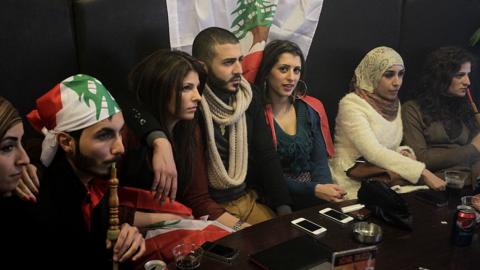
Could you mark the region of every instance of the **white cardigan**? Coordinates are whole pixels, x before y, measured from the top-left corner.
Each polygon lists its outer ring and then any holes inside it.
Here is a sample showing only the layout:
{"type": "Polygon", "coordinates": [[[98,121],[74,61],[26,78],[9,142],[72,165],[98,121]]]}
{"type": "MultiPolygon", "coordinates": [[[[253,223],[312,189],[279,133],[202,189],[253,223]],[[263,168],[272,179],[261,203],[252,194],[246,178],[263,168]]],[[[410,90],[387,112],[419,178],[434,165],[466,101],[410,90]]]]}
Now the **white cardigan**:
{"type": "Polygon", "coordinates": [[[330,160],[330,166],[332,173],[333,180],[348,191],[348,198],[352,199],[357,198],[357,193],[360,186],[360,182],[351,179],[346,175],[346,171],[354,165],[356,159],[362,156],[368,161],[378,166],[392,171],[398,174],[413,184],[417,183],[425,166],[423,163],[404,156],[397,152],[403,137],[403,128],[401,118],[401,110],[400,106],[395,120],[390,122],[384,118],[369,104],[363,99],[354,93],[350,93],[341,99],[339,106],[339,111],[336,118],[335,137],[335,149],[336,153],[333,159],[330,160]]]}

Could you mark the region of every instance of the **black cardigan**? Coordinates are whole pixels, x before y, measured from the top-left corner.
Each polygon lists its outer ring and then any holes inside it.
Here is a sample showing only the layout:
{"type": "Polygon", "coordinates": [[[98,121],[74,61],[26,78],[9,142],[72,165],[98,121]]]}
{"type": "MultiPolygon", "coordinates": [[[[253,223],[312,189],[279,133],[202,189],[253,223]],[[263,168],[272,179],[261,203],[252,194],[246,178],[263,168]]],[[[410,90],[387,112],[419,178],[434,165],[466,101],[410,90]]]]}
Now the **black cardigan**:
{"type": "MultiPolygon", "coordinates": [[[[247,187],[252,187],[259,193],[260,201],[268,205],[274,209],[279,206],[286,205],[291,205],[291,197],[285,180],[282,172],[282,168],[266,123],[262,102],[257,90],[253,87],[253,97],[250,105],[246,112],[247,130],[249,152],[248,169],[246,180],[247,187]]],[[[127,111],[123,110],[125,119],[127,124],[139,138],[145,138],[148,134],[154,130],[160,130],[159,125],[152,115],[145,111],[135,108],[140,105],[137,101],[129,103],[127,111]],[[128,115],[136,111],[136,116],[128,115]],[[140,121],[140,119],[148,119],[146,122],[140,121]]],[[[143,183],[138,185],[147,188],[149,187],[143,183]]],[[[204,119],[201,116],[195,119],[204,119]]],[[[135,172],[128,172],[129,175],[135,172]]],[[[199,126],[203,127],[204,123],[199,126]]]]}

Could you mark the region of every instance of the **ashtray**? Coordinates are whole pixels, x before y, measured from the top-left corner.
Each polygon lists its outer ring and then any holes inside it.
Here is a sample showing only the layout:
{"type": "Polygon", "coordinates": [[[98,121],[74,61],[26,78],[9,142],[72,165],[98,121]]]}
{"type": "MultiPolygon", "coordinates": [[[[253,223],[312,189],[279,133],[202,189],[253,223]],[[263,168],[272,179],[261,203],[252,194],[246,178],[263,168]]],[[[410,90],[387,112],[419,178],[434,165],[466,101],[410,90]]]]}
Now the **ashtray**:
{"type": "Polygon", "coordinates": [[[382,231],[381,227],[373,223],[363,222],[359,222],[354,224],[353,228],[353,232],[354,238],[358,241],[362,243],[369,244],[374,244],[380,242],[382,239],[382,231]]]}
{"type": "Polygon", "coordinates": [[[151,261],[147,261],[144,265],[145,270],[162,270],[167,269],[167,267],[166,263],[160,260],[149,260],[151,261]]]}

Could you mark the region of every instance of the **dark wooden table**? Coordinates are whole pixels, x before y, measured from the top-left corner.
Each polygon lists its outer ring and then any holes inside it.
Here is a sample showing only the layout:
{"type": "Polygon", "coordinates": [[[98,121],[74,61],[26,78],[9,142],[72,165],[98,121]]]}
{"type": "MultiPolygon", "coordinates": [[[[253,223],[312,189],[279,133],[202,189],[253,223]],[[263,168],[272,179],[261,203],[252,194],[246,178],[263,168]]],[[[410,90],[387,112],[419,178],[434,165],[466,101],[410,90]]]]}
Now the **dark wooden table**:
{"type": "MultiPolygon", "coordinates": [[[[478,230],[474,237],[472,245],[467,247],[455,247],[450,243],[451,223],[456,206],[460,203],[459,194],[452,196],[447,207],[438,208],[418,200],[411,193],[403,196],[408,201],[414,220],[414,226],[413,231],[403,231],[372,217],[367,220],[381,226],[383,230],[383,241],[377,245],[378,249],[376,269],[420,269],[424,268],[433,270],[446,269],[466,270],[471,269],[480,269],[480,242],[478,230]],[[445,220],[448,224],[443,224],[445,220]]],[[[299,217],[307,218],[327,228],[327,232],[318,240],[335,250],[344,250],[364,246],[353,239],[352,234],[352,227],[355,222],[344,225],[339,224],[320,215],[318,211],[326,206],[306,209],[259,224],[232,234],[217,241],[217,242],[240,250],[240,254],[231,265],[204,257],[200,269],[260,269],[249,261],[249,255],[304,234],[305,233],[290,225],[290,221],[299,217]]],[[[353,201],[340,203],[327,206],[338,209],[342,206],[353,204],[353,201]]],[[[175,269],[174,265],[168,269],[175,269]]]]}

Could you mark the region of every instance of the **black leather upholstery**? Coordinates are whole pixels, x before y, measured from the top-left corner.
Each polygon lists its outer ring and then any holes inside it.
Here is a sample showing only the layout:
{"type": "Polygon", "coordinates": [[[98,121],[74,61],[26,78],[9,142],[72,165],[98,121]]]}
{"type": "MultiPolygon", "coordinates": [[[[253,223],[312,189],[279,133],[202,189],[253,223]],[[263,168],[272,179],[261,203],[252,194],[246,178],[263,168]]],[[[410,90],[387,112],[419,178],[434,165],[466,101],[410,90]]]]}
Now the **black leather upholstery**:
{"type": "MultiPolygon", "coordinates": [[[[427,54],[438,47],[451,45],[458,46],[467,47],[471,36],[480,26],[480,0],[450,0],[446,1],[428,0],[406,0],[403,13],[402,30],[400,37],[400,53],[404,58],[407,69],[406,76],[401,97],[405,99],[408,92],[412,92],[427,54]]],[[[480,97],[480,86],[479,69],[475,68],[471,74],[471,78],[474,88],[472,92],[475,96],[480,97]]],[[[474,48],[469,48],[469,50],[477,55],[477,59],[480,54],[480,43],[474,48]]]]}
{"type": "Polygon", "coordinates": [[[149,54],[160,48],[169,48],[169,35],[167,9],[165,0],[98,0],[94,1],[88,0],[74,1],[74,8],[80,70],[85,73],[98,77],[107,87],[112,92],[125,90],[127,86],[127,74],[136,63],[149,54]]]}
{"type": "MultiPolygon", "coordinates": [[[[98,77],[115,94],[127,88],[126,79],[129,70],[144,57],[159,48],[169,48],[168,18],[165,0],[3,0],[0,10],[0,88],[1,94],[11,100],[23,114],[32,109],[35,98],[61,80],[74,73],[81,72],[98,77]]],[[[324,0],[323,8],[307,61],[307,81],[311,94],[324,102],[333,128],[339,100],[346,92],[355,67],[364,54],[374,47],[382,45],[390,46],[399,51],[406,64],[407,72],[401,97],[405,97],[407,91],[413,87],[426,53],[435,48],[446,45],[468,46],[468,39],[480,25],[480,0],[324,0]]],[[[474,95],[480,91],[479,71],[475,69],[472,73],[474,95]]],[[[480,44],[472,50],[478,57],[480,53],[480,44]]]]}
{"type": "Polygon", "coordinates": [[[3,0],[0,6],[0,73],[2,77],[0,81],[0,94],[10,100],[19,110],[23,115],[33,108],[35,99],[64,78],[79,71],[76,56],[76,49],[72,16],[71,1],[59,0],[3,0]]]}
{"type": "Polygon", "coordinates": [[[360,1],[352,0],[325,0],[323,6],[316,32],[307,59],[307,80],[310,94],[322,100],[327,111],[331,128],[333,128],[339,100],[346,94],[355,68],[366,52],[375,47],[383,45],[397,49],[400,31],[402,0],[364,0],[360,1]]]}

